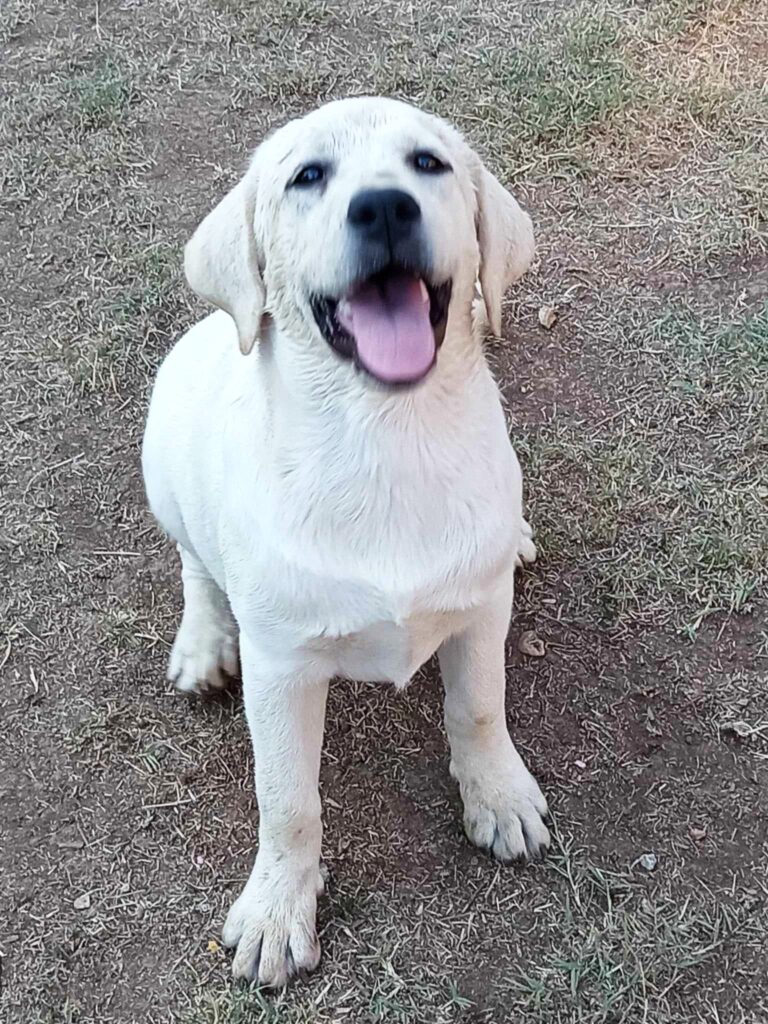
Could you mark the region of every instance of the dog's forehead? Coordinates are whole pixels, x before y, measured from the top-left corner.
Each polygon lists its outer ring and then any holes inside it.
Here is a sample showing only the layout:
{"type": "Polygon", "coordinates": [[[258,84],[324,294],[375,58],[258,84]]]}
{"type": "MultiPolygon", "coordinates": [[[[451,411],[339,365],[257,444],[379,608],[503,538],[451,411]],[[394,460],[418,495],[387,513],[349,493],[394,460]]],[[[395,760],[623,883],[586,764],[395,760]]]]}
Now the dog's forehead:
{"type": "Polygon", "coordinates": [[[383,146],[395,142],[402,146],[420,145],[438,141],[448,142],[438,119],[404,103],[392,100],[360,98],[329,103],[286,125],[273,135],[271,141],[272,156],[276,162],[283,163],[296,154],[336,157],[377,144],[383,146]]]}

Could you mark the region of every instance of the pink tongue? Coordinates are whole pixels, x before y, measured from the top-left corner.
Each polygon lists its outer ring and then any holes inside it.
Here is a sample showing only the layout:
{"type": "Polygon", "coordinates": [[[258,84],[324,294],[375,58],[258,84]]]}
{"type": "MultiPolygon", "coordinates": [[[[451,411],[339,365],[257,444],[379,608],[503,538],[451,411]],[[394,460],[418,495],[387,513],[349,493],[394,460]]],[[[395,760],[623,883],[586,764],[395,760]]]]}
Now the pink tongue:
{"type": "Polygon", "coordinates": [[[378,283],[366,283],[351,296],[339,302],[336,315],[342,326],[355,338],[359,362],[376,378],[389,383],[400,383],[418,380],[428,372],[435,360],[435,340],[429,317],[429,299],[422,283],[418,278],[405,274],[396,274],[378,283]]]}

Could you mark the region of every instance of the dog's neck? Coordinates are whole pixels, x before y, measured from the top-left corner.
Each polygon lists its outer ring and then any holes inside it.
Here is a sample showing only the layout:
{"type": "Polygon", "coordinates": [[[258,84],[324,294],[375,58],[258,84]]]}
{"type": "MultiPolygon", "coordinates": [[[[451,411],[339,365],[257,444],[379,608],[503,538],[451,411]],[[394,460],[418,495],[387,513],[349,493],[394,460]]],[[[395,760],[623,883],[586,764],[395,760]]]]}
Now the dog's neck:
{"type": "Polygon", "coordinates": [[[348,362],[344,362],[320,339],[308,346],[305,327],[295,330],[274,324],[255,354],[254,366],[267,399],[272,436],[278,444],[295,448],[297,427],[318,451],[326,438],[334,447],[352,432],[357,436],[365,435],[369,443],[381,436],[390,447],[394,436],[407,435],[410,440],[434,434],[437,426],[451,421],[460,429],[471,409],[477,414],[478,389],[487,397],[495,390],[483,353],[476,313],[468,309],[465,315],[452,314],[435,365],[425,380],[411,387],[390,389],[376,383],[348,362]]]}
{"type": "Polygon", "coordinates": [[[450,323],[434,369],[420,385],[407,391],[388,392],[373,386],[329,351],[330,362],[304,341],[281,334],[266,339],[246,360],[236,394],[237,407],[227,438],[241,465],[243,453],[252,450],[257,492],[242,491],[245,518],[256,503],[262,517],[273,523],[287,557],[320,572],[342,573],[354,579],[370,573],[372,563],[391,586],[412,586],[415,576],[455,572],[455,559],[442,565],[452,547],[445,539],[465,529],[472,540],[458,562],[487,547],[497,553],[498,535],[504,535],[497,516],[489,516],[489,493],[504,512],[513,507],[511,453],[498,390],[486,362],[478,332],[472,329],[469,314],[463,324],[450,323]],[[323,562],[323,551],[334,551],[334,567],[323,562]]]}

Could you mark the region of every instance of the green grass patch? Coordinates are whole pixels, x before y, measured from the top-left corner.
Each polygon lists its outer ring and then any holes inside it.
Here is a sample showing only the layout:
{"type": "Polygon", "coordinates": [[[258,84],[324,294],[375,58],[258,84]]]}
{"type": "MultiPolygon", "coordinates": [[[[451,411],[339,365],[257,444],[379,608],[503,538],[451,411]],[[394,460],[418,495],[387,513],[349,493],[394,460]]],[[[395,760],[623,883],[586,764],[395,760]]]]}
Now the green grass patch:
{"type": "Polygon", "coordinates": [[[746,909],[702,898],[677,902],[660,892],[652,893],[633,875],[608,872],[590,864],[584,856],[561,844],[560,853],[552,856],[549,867],[563,877],[567,887],[566,912],[561,909],[553,932],[556,936],[552,949],[532,971],[517,981],[526,1021],[577,1021],[581,1024],[643,1024],[647,1021],[678,1020],[673,1011],[679,989],[691,984],[688,975],[733,944],[760,936],[761,926],[746,909]]]}
{"type": "Polygon", "coordinates": [[[590,585],[589,593],[608,621],[667,619],[691,635],[709,613],[747,611],[756,592],[768,582],[768,488],[764,472],[768,443],[768,311],[768,306],[724,321],[702,319],[687,309],[666,309],[639,329],[643,378],[623,401],[620,415],[606,428],[590,428],[589,424],[558,421],[537,428],[518,446],[526,466],[542,551],[557,564],[572,564],[590,585]]]}
{"type": "Polygon", "coordinates": [[[500,48],[489,60],[489,71],[498,81],[518,125],[517,140],[521,136],[532,144],[548,141],[567,144],[629,103],[635,94],[637,87],[622,52],[623,35],[621,22],[613,13],[589,5],[581,5],[565,15],[552,15],[540,23],[528,45],[506,51],[500,48]]]}
{"type": "Polygon", "coordinates": [[[109,127],[119,121],[137,96],[132,81],[112,63],[108,63],[92,72],[75,77],[68,86],[69,95],[74,102],[76,115],[80,127],[85,130],[90,130],[109,127]]]}

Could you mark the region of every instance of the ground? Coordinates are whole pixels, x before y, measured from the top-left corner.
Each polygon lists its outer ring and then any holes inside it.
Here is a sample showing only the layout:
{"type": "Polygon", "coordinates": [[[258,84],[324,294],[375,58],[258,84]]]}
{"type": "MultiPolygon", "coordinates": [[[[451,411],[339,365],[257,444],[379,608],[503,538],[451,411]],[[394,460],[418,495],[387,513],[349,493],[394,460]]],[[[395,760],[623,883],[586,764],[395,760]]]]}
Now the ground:
{"type": "Polygon", "coordinates": [[[767,1020],[768,608],[768,299],[768,13],[763,0],[595,0],[579,3],[508,0],[274,0],[102,1],[5,0],[0,16],[0,298],[3,459],[0,465],[0,603],[2,1020],[12,1024],[305,1024],[315,1022],[758,1024],[767,1020]],[[328,97],[365,92],[401,95],[453,119],[532,213],[540,249],[532,272],[510,296],[503,335],[487,347],[505,399],[542,558],[521,575],[509,646],[508,708],[511,730],[547,793],[554,812],[554,851],[542,866],[502,869],[465,842],[440,719],[439,681],[431,664],[404,694],[380,687],[334,686],[322,777],[330,887],[319,916],[325,958],[317,974],[277,997],[232,985],[219,927],[251,864],[256,825],[246,728],[237,694],[219,703],[187,702],[164,682],[164,666],[181,605],[175,554],[145,510],[137,456],[151,378],[174,338],[204,310],[182,282],[179,252],[196,223],[238,175],[248,151],[270,127],[328,97]],[[542,658],[519,650],[528,629],[544,643],[542,658]],[[538,320],[543,306],[557,310],[549,328],[538,320]]]}

